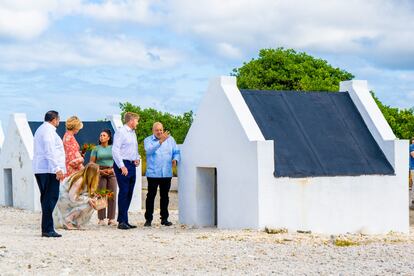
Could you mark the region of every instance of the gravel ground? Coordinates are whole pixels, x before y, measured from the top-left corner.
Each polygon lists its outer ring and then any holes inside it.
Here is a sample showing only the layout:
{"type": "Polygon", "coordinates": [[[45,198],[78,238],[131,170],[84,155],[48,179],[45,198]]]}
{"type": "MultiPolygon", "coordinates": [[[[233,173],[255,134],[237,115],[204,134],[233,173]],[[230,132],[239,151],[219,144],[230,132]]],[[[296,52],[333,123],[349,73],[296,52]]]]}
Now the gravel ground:
{"type": "MultiPolygon", "coordinates": [[[[55,239],[40,238],[40,213],[21,210],[12,208],[0,207],[0,275],[73,275],[77,274],[90,275],[168,274],[179,275],[267,275],[271,274],[308,275],[320,274],[325,275],[414,275],[414,227],[409,236],[396,233],[374,236],[350,235],[336,237],[320,235],[292,233],[268,234],[262,231],[244,230],[240,231],[220,230],[209,228],[196,229],[177,224],[178,214],[177,210],[171,210],[172,227],[160,226],[158,220],[154,220],[153,228],[143,228],[143,213],[132,213],[130,221],[138,224],[138,228],[126,231],[118,230],[113,227],[96,225],[96,216],[85,231],[58,231],[63,234],[63,238],[55,239]],[[350,246],[338,246],[342,242],[350,246]]],[[[176,198],[176,192],[171,198],[176,198]]]]}

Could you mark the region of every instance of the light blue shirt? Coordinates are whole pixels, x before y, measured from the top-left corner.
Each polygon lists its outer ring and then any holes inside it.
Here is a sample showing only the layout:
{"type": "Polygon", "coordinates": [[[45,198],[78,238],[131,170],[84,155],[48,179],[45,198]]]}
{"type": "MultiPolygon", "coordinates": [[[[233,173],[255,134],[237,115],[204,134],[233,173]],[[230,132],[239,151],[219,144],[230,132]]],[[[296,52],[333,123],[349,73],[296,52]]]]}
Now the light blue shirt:
{"type": "Polygon", "coordinates": [[[161,144],[160,145],[159,140],[155,135],[151,135],[144,140],[144,146],[146,153],[146,177],[152,177],[163,178],[172,177],[172,161],[177,159],[177,163],[180,159],[180,153],[177,145],[173,137],[170,137],[161,144]]]}
{"type": "Polygon", "coordinates": [[[137,139],[135,131],[126,125],[125,125],[119,129],[115,132],[113,145],[112,146],[112,153],[114,161],[119,168],[125,167],[123,160],[133,161],[141,159],[138,152],[138,146],[137,139]]]}

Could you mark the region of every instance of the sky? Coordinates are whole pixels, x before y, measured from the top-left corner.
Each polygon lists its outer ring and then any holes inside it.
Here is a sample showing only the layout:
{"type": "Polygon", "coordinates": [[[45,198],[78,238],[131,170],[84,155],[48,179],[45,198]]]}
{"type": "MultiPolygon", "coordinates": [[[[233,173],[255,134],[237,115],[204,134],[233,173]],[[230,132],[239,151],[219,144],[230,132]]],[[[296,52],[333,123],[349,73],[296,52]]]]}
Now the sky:
{"type": "Polygon", "coordinates": [[[119,0],[90,1],[74,0],[0,0],[0,119],[5,129],[11,113],[26,113],[30,121],[42,120],[45,112],[51,109],[58,110],[63,120],[72,115],[77,115],[84,121],[104,119],[106,115],[120,113],[119,104],[127,101],[145,108],[150,107],[177,114],[191,110],[195,112],[211,78],[221,75],[229,75],[233,69],[258,56],[259,49],[281,47],[294,49],[326,60],[332,65],[349,71],[358,79],[368,80],[369,86],[384,103],[398,108],[409,108],[414,106],[414,7],[414,1],[406,0],[223,0],[119,0]]]}

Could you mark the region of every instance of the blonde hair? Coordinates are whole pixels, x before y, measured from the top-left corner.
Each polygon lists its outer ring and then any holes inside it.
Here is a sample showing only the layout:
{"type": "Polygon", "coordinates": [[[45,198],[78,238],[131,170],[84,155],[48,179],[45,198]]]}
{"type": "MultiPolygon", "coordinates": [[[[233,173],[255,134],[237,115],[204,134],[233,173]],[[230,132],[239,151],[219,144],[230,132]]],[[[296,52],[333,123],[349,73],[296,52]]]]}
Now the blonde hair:
{"type": "Polygon", "coordinates": [[[139,115],[137,113],[131,112],[126,112],[124,116],[124,120],[125,124],[126,124],[133,119],[138,119],[139,121],[139,115]]]}
{"type": "Polygon", "coordinates": [[[68,180],[69,182],[69,190],[75,182],[77,182],[80,178],[82,182],[79,191],[79,192],[83,191],[86,187],[89,195],[92,196],[95,192],[97,189],[99,182],[99,167],[100,166],[95,163],[88,163],[83,169],[71,175],[68,180]]]}
{"type": "Polygon", "coordinates": [[[71,131],[72,130],[79,130],[83,128],[83,124],[80,119],[76,116],[70,116],[66,121],[65,126],[66,124],[66,129],[71,131]]]}

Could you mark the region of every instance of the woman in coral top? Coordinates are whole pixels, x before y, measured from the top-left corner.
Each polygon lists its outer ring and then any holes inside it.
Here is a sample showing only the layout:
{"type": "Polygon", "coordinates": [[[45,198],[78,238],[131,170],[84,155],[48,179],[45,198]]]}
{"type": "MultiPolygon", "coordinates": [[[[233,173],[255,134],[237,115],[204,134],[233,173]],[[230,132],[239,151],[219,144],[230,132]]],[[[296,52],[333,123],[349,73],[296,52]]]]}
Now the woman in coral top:
{"type": "Polygon", "coordinates": [[[83,128],[83,124],[78,117],[72,116],[66,120],[66,132],[63,138],[63,142],[64,146],[66,161],[66,168],[67,174],[66,172],[65,178],[83,169],[83,165],[84,159],[80,152],[80,147],[78,143],[75,138],[75,135],[83,128]]]}

